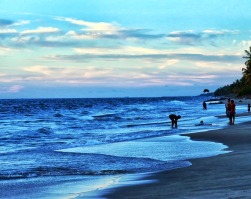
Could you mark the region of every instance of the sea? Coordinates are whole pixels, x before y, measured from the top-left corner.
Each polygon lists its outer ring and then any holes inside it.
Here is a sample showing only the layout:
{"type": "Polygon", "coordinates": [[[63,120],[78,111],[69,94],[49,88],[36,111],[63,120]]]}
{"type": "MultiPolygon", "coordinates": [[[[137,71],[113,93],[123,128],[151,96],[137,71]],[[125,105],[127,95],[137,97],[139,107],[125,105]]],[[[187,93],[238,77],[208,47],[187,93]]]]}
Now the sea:
{"type": "MultiPolygon", "coordinates": [[[[124,186],[129,184],[152,183],[141,180],[142,177],[156,172],[191,166],[190,159],[213,156],[228,152],[226,146],[220,143],[201,141],[194,141],[182,134],[193,133],[223,128],[228,124],[228,118],[219,118],[215,116],[225,115],[225,105],[216,103],[211,104],[207,102],[207,110],[203,110],[202,103],[212,97],[206,96],[192,96],[190,97],[120,98],[47,99],[0,99],[0,185],[2,189],[0,198],[102,198],[96,194],[102,190],[107,190],[112,187],[124,186]],[[3,190],[3,188],[16,189],[15,184],[25,188],[26,183],[42,185],[38,188],[27,188],[23,191],[13,190],[14,192],[3,190]],[[177,128],[172,128],[168,114],[176,114],[181,116],[177,128]],[[201,120],[210,125],[196,126],[201,120]]],[[[237,114],[248,111],[246,105],[240,105],[236,107],[237,114]]],[[[249,118],[236,118],[236,122],[243,122],[249,118]]]]}

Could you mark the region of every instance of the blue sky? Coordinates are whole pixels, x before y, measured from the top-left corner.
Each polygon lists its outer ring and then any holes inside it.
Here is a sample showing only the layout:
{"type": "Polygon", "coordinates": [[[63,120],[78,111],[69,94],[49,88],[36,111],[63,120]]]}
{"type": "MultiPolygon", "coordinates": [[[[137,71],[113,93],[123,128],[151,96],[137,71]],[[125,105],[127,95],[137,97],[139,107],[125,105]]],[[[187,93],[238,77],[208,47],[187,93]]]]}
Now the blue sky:
{"type": "Polygon", "coordinates": [[[200,1],[194,0],[95,0],[21,0],[0,0],[0,98],[33,98],[74,97],[126,97],[170,96],[199,95],[206,88],[213,92],[219,87],[229,84],[242,76],[241,70],[244,66],[243,53],[251,44],[250,0],[244,0],[204,0],[200,1]]]}

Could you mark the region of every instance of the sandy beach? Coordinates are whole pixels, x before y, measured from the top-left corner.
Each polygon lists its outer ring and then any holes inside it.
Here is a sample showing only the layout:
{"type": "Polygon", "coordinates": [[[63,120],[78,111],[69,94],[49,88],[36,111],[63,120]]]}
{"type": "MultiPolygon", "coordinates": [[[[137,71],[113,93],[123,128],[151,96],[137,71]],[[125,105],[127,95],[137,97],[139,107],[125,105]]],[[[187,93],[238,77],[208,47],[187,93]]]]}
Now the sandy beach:
{"type": "Polygon", "coordinates": [[[215,198],[229,199],[238,198],[251,198],[251,174],[250,170],[251,162],[251,122],[247,123],[229,126],[224,129],[211,131],[200,133],[187,134],[192,140],[203,140],[223,143],[230,148],[226,149],[232,152],[212,157],[190,160],[192,166],[175,170],[162,172],[150,177],[150,180],[157,180],[157,183],[128,187],[112,190],[104,197],[109,198],[129,198],[133,199],[144,198],[166,198],[183,198],[181,199],[190,198],[196,199],[215,198]]]}

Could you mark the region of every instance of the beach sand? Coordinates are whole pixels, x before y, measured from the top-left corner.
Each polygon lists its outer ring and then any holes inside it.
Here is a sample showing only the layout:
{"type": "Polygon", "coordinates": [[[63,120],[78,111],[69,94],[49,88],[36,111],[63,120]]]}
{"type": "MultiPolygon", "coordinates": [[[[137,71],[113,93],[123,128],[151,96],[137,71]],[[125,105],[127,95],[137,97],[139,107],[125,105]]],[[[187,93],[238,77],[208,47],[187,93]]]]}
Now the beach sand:
{"type": "Polygon", "coordinates": [[[219,142],[228,146],[228,150],[232,152],[212,157],[190,160],[193,166],[157,173],[147,179],[152,180],[157,180],[156,183],[132,186],[109,190],[111,191],[104,198],[119,199],[125,198],[130,199],[152,199],[161,198],[165,199],[180,198],[185,199],[189,198],[198,199],[216,199],[251,198],[251,122],[243,124],[232,125],[220,130],[216,130],[200,133],[186,134],[194,140],[199,140],[219,142]]]}

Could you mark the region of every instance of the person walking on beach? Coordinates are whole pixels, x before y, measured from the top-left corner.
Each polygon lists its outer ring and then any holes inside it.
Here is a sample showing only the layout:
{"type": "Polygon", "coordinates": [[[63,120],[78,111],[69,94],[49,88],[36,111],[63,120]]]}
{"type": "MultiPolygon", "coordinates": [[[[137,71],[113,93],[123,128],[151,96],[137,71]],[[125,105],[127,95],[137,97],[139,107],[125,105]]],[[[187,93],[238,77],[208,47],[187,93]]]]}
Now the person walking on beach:
{"type": "Polygon", "coordinates": [[[231,105],[231,101],[229,97],[228,100],[226,104],[225,105],[226,111],[226,115],[229,119],[229,123],[230,121],[230,113],[231,105]]]}
{"type": "Polygon", "coordinates": [[[235,106],[234,100],[231,100],[230,113],[230,125],[233,125],[235,121],[235,115],[236,111],[235,113],[236,108],[236,104],[235,106]]]}
{"type": "Polygon", "coordinates": [[[203,110],[207,110],[207,105],[205,101],[203,103],[203,110]]]}
{"type": "Polygon", "coordinates": [[[171,121],[172,125],[172,129],[175,125],[175,128],[177,128],[177,123],[179,118],[180,120],[181,116],[179,114],[178,116],[174,114],[170,114],[169,117],[171,121]]]}

